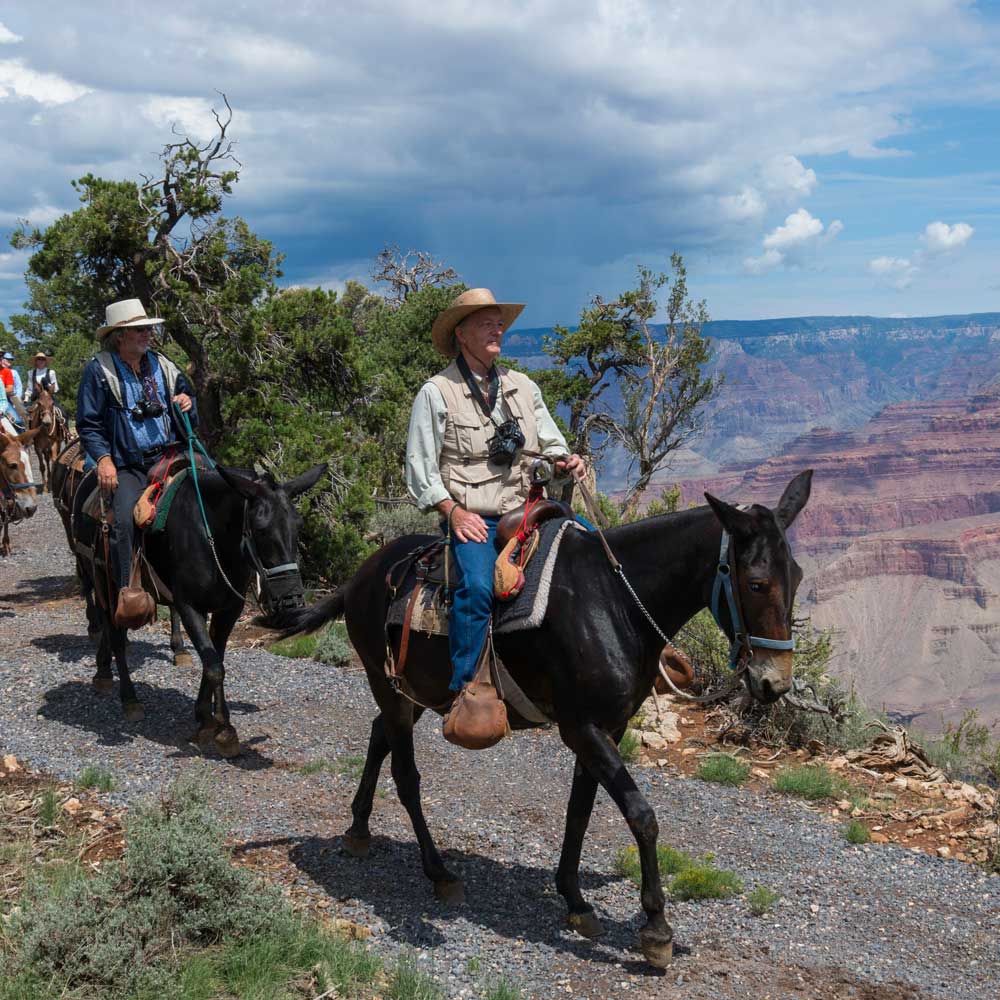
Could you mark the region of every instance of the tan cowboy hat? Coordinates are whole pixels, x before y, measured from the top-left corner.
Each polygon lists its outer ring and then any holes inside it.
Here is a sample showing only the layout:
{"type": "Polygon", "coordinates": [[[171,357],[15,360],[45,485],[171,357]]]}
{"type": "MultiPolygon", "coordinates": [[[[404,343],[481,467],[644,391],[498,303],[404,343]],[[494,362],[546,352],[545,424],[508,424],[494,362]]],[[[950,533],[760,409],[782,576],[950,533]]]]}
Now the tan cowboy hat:
{"type": "Polygon", "coordinates": [[[142,302],[138,299],[130,299],[112,303],[106,307],[106,325],[96,330],[96,337],[102,338],[114,329],[133,326],[149,326],[162,324],[164,320],[154,317],[148,317],[142,302]]]}
{"type": "Polygon", "coordinates": [[[489,307],[500,308],[504,331],[509,328],[524,308],[524,304],[497,302],[491,290],[484,288],[476,288],[465,291],[455,298],[450,306],[439,314],[433,325],[431,334],[433,344],[437,351],[447,357],[455,357],[458,351],[454,334],[455,327],[471,314],[481,309],[489,307]]]}
{"type": "Polygon", "coordinates": [[[33,356],[33,360],[36,360],[40,358],[44,360],[48,360],[48,355],[43,351],[39,351],[33,356]]]}

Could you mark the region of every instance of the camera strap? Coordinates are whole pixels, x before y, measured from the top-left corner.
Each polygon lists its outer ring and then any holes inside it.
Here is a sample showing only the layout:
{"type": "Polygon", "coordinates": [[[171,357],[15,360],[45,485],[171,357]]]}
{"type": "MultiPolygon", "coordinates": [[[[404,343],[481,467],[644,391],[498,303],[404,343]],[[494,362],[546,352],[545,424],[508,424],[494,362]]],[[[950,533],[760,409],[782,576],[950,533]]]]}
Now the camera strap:
{"type": "Polygon", "coordinates": [[[495,408],[500,387],[500,379],[495,365],[490,368],[489,375],[488,403],[464,357],[460,353],[455,361],[473,396],[488,419],[496,426],[496,422],[492,415],[495,408]]]}

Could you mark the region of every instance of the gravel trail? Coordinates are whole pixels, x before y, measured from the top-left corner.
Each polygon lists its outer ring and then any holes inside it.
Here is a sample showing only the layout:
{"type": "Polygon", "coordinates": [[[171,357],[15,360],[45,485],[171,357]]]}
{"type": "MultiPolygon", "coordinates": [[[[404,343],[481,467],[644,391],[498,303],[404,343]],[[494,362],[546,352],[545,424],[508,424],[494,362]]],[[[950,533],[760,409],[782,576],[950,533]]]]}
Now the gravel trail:
{"type": "Polygon", "coordinates": [[[99,697],[90,686],[95,660],[59,520],[46,495],[32,521],[13,527],[14,554],[0,565],[0,748],[38,769],[71,779],[89,762],[110,768],[119,786],[111,798],[131,802],[156,793],[187,767],[206,773],[235,840],[284,864],[299,890],[340,916],[371,927],[378,949],[411,948],[451,997],[476,997],[503,976],[532,996],[716,998],[774,997],[984,1000],[1000,995],[1000,879],[969,865],[891,846],[852,847],[841,839],[836,824],[797,802],[768,793],[712,786],[652,767],[631,770],[659,816],[661,842],[696,854],[711,853],[751,889],[764,884],[782,896],[775,910],[761,918],[752,916],[745,900],[667,904],[680,952],[664,975],[648,968],[635,947],[640,909],[637,889],[612,872],[615,852],[632,841],[617,808],[600,794],[583,852],[583,888],[609,933],[598,942],[587,942],[564,929],[564,904],[553,887],[573,760],[553,732],[522,733],[485,752],[461,751],[445,742],[436,719],[424,719],[416,733],[427,820],[450,866],[466,880],[467,903],[450,909],[436,902],[423,876],[409,820],[397,800],[386,765],[372,820],[372,855],[366,863],[342,855],[338,838],[348,825],[358,756],[364,754],[374,706],[362,672],[276,657],[260,649],[232,648],[227,656],[227,695],[245,752],[233,761],[203,755],[188,743],[200,668],[175,668],[163,624],[134,633],[130,660],[147,719],[125,724],[117,696],[99,697]],[[306,776],[297,768],[322,757],[333,766],[306,776]]]}

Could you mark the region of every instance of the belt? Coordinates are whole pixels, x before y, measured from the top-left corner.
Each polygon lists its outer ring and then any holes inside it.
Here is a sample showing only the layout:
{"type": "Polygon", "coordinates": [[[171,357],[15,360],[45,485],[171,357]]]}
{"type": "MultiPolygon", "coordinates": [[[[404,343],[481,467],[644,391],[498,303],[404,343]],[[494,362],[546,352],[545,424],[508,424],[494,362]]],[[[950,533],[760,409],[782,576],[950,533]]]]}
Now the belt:
{"type": "Polygon", "coordinates": [[[177,442],[169,442],[149,449],[143,450],[142,455],[143,462],[160,456],[169,450],[177,447],[177,442]]]}

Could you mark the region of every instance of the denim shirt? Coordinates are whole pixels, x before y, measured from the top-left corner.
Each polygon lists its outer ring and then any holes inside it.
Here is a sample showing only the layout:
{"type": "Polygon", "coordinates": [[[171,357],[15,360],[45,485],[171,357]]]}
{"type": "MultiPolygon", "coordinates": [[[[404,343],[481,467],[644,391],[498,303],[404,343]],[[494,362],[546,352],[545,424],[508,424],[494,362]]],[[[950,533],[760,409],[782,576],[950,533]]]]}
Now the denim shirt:
{"type": "Polygon", "coordinates": [[[115,352],[112,356],[121,382],[124,406],[137,446],[143,451],[165,444],[172,439],[165,381],[158,361],[152,353],[148,354],[152,374],[164,412],[160,417],[152,417],[138,420],[131,416],[131,410],[139,401],[145,398],[142,380],[136,376],[131,367],[123,363],[115,352]]]}
{"type": "MultiPolygon", "coordinates": [[[[154,420],[140,421],[133,420],[124,404],[134,405],[134,392],[124,388],[130,384],[127,377],[119,379],[123,387],[122,407],[117,404],[98,361],[95,357],[85,367],[78,390],[77,401],[76,426],[85,450],[93,463],[105,455],[110,455],[117,468],[143,466],[143,452],[151,446],[138,444],[137,434],[142,424],[163,423],[154,420]]],[[[185,440],[171,407],[169,422],[164,428],[167,436],[163,440],[185,440]]],[[[176,381],[175,394],[183,393],[193,397],[194,393],[186,377],[181,373],[176,381]]],[[[157,361],[157,387],[166,403],[164,377],[157,361]]],[[[197,409],[194,404],[188,414],[192,426],[197,426],[197,409]]]]}

